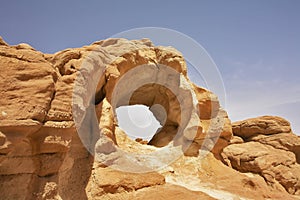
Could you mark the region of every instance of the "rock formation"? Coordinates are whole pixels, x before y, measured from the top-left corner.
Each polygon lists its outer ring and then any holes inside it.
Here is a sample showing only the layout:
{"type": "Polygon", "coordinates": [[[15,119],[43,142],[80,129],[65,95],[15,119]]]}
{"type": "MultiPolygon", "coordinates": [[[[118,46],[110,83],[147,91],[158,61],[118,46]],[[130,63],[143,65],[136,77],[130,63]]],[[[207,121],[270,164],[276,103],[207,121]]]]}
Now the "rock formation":
{"type": "Polygon", "coordinates": [[[261,117],[231,124],[226,112],[221,108],[217,98],[213,93],[192,83],[187,76],[187,70],[184,58],[179,52],[170,47],[155,46],[147,39],[129,41],[125,39],[111,39],[100,41],[84,47],[64,50],[54,54],[44,54],[25,44],[10,46],[0,38],[0,66],[1,70],[0,89],[0,190],[2,199],[221,199],[236,199],[240,198],[261,199],[297,199],[300,194],[300,139],[292,133],[289,123],[285,120],[277,117],[261,117]],[[141,104],[148,106],[162,126],[147,145],[131,140],[118,126],[114,110],[119,106],[141,104]]]}
{"type": "Polygon", "coordinates": [[[250,172],[262,176],[269,185],[279,190],[286,191],[292,194],[300,195],[300,138],[292,133],[289,122],[279,117],[265,116],[233,123],[233,132],[235,136],[230,145],[225,148],[223,152],[224,158],[227,162],[228,165],[241,172],[250,172]]]}

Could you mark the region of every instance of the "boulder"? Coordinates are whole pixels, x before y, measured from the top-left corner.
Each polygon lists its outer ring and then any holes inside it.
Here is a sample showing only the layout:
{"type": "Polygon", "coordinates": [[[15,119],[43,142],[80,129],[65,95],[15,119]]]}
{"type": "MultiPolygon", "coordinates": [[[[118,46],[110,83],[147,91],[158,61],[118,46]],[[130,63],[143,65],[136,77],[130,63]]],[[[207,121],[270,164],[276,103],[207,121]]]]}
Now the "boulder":
{"type": "Polygon", "coordinates": [[[241,121],[235,122],[232,124],[232,128],[235,135],[243,138],[246,139],[253,136],[258,135],[270,135],[280,133],[290,133],[291,131],[290,123],[286,120],[280,117],[274,116],[263,116],[261,117],[253,118],[241,121]]]}
{"type": "Polygon", "coordinates": [[[232,141],[229,146],[225,147],[222,154],[225,163],[231,167],[241,172],[246,173],[250,172],[260,175],[265,179],[267,183],[278,189],[283,188],[291,194],[300,194],[300,179],[298,178],[300,173],[300,161],[299,157],[300,151],[300,138],[291,132],[291,128],[289,122],[281,117],[264,116],[262,117],[254,118],[233,123],[233,130],[234,138],[238,138],[240,142],[232,141]],[[243,138],[244,142],[240,139],[243,138]]]}

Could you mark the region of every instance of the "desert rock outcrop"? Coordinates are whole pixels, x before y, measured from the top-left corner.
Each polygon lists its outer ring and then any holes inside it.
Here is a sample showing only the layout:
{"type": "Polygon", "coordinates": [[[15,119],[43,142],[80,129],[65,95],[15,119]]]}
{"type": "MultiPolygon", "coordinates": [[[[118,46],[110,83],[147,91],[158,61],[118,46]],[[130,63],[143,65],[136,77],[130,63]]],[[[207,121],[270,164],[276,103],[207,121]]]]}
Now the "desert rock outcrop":
{"type": "Polygon", "coordinates": [[[300,146],[300,138],[291,132],[291,128],[289,122],[279,117],[265,116],[233,123],[233,132],[236,137],[240,137],[240,143],[235,142],[225,148],[223,152],[224,158],[230,166],[239,171],[244,172],[249,172],[257,174],[263,177],[267,183],[280,190],[285,190],[292,194],[299,194],[300,190],[300,164],[299,160],[300,146]]]}
{"type": "Polygon", "coordinates": [[[194,84],[188,79],[185,61],[182,55],[172,47],[154,46],[149,39],[138,40],[114,39],[103,40],[81,48],[68,49],[52,54],[43,54],[27,44],[10,46],[0,38],[0,66],[1,70],[0,89],[0,190],[2,199],[191,199],[250,198],[294,199],[299,193],[299,138],[291,133],[289,124],[283,119],[270,117],[241,123],[234,123],[233,128],[226,112],[220,105],[216,96],[211,92],[194,84]],[[147,145],[131,140],[119,127],[114,111],[118,106],[141,104],[148,106],[162,126],[147,145]],[[144,173],[133,173],[145,170],[140,163],[147,163],[148,171],[144,173]],[[163,151],[164,147],[170,147],[172,151],[163,151]],[[125,163],[128,168],[117,169],[125,163]],[[146,157],[156,152],[157,157],[146,157]],[[177,160],[167,160],[173,156],[177,160]],[[241,184],[246,187],[237,189],[241,184]],[[221,161],[227,163],[230,167],[224,165],[221,161]],[[159,165],[165,162],[169,165],[159,165]]]}

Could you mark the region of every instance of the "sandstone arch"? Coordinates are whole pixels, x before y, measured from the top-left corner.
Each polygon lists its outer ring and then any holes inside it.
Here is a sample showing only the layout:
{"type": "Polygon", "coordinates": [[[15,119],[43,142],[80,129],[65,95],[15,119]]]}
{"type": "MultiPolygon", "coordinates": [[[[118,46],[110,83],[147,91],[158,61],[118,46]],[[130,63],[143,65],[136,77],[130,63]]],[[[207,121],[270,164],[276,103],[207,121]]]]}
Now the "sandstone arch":
{"type": "MultiPolygon", "coordinates": [[[[32,183],[30,187],[26,184],[22,185],[25,198],[33,199],[32,194],[37,194],[41,191],[49,189],[51,195],[63,194],[63,190],[74,190],[73,186],[66,183],[70,179],[76,186],[77,192],[72,193],[72,198],[85,199],[84,189],[92,172],[93,159],[88,153],[77,134],[74,122],[81,124],[84,120],[88,121],[87,126],[80,127],[87,133],[94,133],[98,129],[115,143],[115,136],[119,131],[114,118],[111,102],[113,87],[122,74],[137,66],[146,65],[154,71],[161,65],[169,66],[179,74],[173,81],[177,84],[182,84],[182,90],[187,92],[194,91],[198,100],[189,104],[199,108],[209,114],[213,111],[219,114],[204,117],[192,115],[202,123],[191,124],[190,128],[199,130],[196,136],[181,135],[181,138],[191,142],[191,147],[184,152],[194,156],[198,151],[206,137],[212,142],[221,141],[214,153],[217,156],[231,136],[230,123],[225,111],[216,106],[208,107],[211,102],[215,105],[216,99],[213,94],[204,89],[198,92],[198,87],[194,85],[188,80],[185,61],[181,54],[171,47],[156,47],[148,40],[129,41],[125,39],[110,39],[105,41],[101,41],[85,47],[72,49],[67,49],[52,55],[43,54],[26,45],[10,46],[1,43],[1,54],[2,70],[9,74],[10,79],[1,79],[1,91],[4,96],[0,99],[1,119],[0,129],[1,133],[1,148],[0,152],[3,158],[1,162],[1,174],[6,177],[2,184],[6,185],[22,180],[32,183]],[[56,165],[46,162],[49,155],[59,160],[56,165]],[[85,116],[86,108],[95,111],[93,115],[85,116]],[[83,179],[76,175],[76,170],[82,170],[80,174],[85,174],[83,179]],[[14,168],[14,162],[20,163],[26,167],[14,168]],[[74,82],[79,75],[83,76],[78,85],[74,82]],[[78,108],[75,113],[71,111],[75,101],[78,108]],[[221,124],[221,130],[220,139],[217,134],[220,130],[213,130],[221,124]],[[83,113],[82,118],[73,118],[73,114],[78,116],[83,113]],[[94,124],[89,122],[94,119],[98,121],[94,124]],[[84,70],[81,65],[87,66],[84,70]],[[209,126],[214,123],[218,126],[209,126]],[[54,184],[44,184],[49,182],[50,181],[54,184]],[[181,81],[184,77],[187,81],[181,81]],[[98,77],[99,73],[104,75],[98,77]],[[73,89],[78,86],[77,91],[73,89]],[[37,185],[42,187],[33,187],[37,185]],[[89,84],[88,80],[92,80],[89,84]]],[[[182,124],[193,121],[189,118],[177,117],[174,110],[169,115],[169,125],[182,124]]],[[[99,137],[99,132],[92,135],[86,135],[87,140],[96,142],[99,137]]],[[[139,95],[139,89],[132,98],[131,103],[140,102],[139,95]]],[[[164,97],[157,101],[171,111],[162,99],[168,99],[164,97]]],[[[19,191],[11,191],[7,195],[13,195],[19,191]]],[[[108,150],[114,151],[115,145],[108,150]]],[[[160,84],[153,87],[159,87],[166,84],[160,84]]],[[[188,109],[180,112],[189,113],[188,109]]],[[[166,127],[166,132],[173,132],[166,127]]],[[[165,90],[162,95],[168,96],[165,90]]],[[[177,104],[169,104],[175,108],[177,104]]],[[[142,90],[150,87],[146,85],[142,90]]],[[[183,101],[179,97],[178,102],[183,101]]],[[[168,98],[173,98],[171,94],[168,98]]]]}
{"type": "MultiPolygon", "coordinates": [[[[208,191],[213,191],[217,198],[224,195],[229,198],[245,198],[294,199],[299,193],[299,152],[300,146],[299,137],[293,134],[289,123],[280,117],[266,116],[234,123],[233,127],[234,137],[229,141],[232,135],[230,122],[225,111],[221,109],[217,98],[214,94],[187,81],[189,88],[195,92],[197,99],[195,106],[200,112],[199,118],[201,123],[196,125],[200,130],[191,142],[190,148],[186,149],[185,154],[196,155],[200,147],[209,149],[216,143],[212,151],[217,158],[222,151],[222,157],[230,167],[226,167],[209,153],[205,158],[182,156],[162,171],[139,174],[114,170],[99,163],[87,150],[78,136],[74,123],[89,122],[83,127],[87,133],[96,133],[85,137],[90,141],[99,138],[99,131],[111,138],[106,154],[116,152],[117,147],[127,147],[138,144],[126,139],[117,125],[113,115],[111,92],[116,80],[133,68],[142,65],[148,65],[154,69],[161,64],[169,66],[186,78],[186,69],[183,57],[174,49],[167,47],[156,47],[148,40],[130,41],[123,39],[111,39],[97,42],[86,47],[64,50],[52,55],[44,54],[25,44],[10,46],[0,38],[0,64],[2,75],[0,82],[0,159],[0,191],[2,199],[132,199],[137,197],[141,199],[152,199],[158,197],[196,199],[201,198],[212,199],[200,191],[195,192],[185,188],[201,189],[203,183],[210,186],[203,191],[211,196],[208,191]],[[92,73],[90,85],[82,78],[78,90],[74,91],[74,82],[79,75],[88,76],[91,72],[104,73],[100,80],[92,73]],[[82,118],[74,119],[72,113],[72,102],[77,100],[75,116],[90,108],[94,115],[82,115],[82,118]],[[237,171],[247,172],[251,176],[243,174],[237,171]],[[82,68],[82,63],[86,63],[86,69],[82,68]],[[98,85],[96,90],[90,89],[98,85]],[[95,120],[94,125],[90,120],[95,120]]],[[[153,103],[140,98],[142,90],[150,94],[162,90],[161,98],[155,98],[168,112],[170,125],[180,124],[185,118],[176,116],[179,112],[172,110],[177,104],[165,88],[161,88],[163,84],[149,85],[145,84],[138,89],[130,97],[129,104],[142,103],[150,105],[153,103]]],[[[165,129],[165,133],[157,134],[157,141],[161,141],[174,130],[165,129]]],[[[152,108],[153,113],[160,119],[159,111],[152,108]]],[[[132,153],[144,150],[140,145],[132,153]]],[[[100,146],[95,145],[92,150],[100,146]]]]}
{"type": "MultiPolygon", "coordinates": [[[[94,76],[87,80],[93,79],[92,83],[86,83],[82,86],[90,85],[97,90],[84,93],[85,99],[80,102],[90,102],[95,95],[97,103],[105,98],[107,102],[107,106],[112,106],[112,112],[109,117],[111,121],[110,126],[99,124],[100,129],[115,142],[115,129],[116,119],[114,118],[115,108],[121,105],[126,105],[143,104],[151,107],[158,102],[167,112],[167,121],[163,128],[158,132],[150,143],[157,146],[165,146],[173,139],[174,135],[178,136],[175,143],[183,146],[183,150],[186,154],[197,155],[199,149],[203,146],[210,150],[217,141],[221,142],[215,150],[216,156],[225,145],[226,146],[231,136],[230,124],[226,112],[220,109],[217,98],[211,93],[204,89],[199,88],[188,80],[187,75],[185,62],[181,54],[171,47],[160,47],[146,46],[150,43],[135,45],[127,44],[128,48],[122,48],[124,40],[109,39],[104,45],[99,43],[101,48],[92,51],[86,57],[89,63],[89,67],[87,71],[98,73],[99,80],[94,76]],[[97,60],[94,54],[98,54],[99,51],[104,53],[103,49],[110,51],[115,50],[114,54],[106,60],[105,59],[97,60]],[[187,142],[188,145],[181,145],[187,142]],[[121,80],[122,84],[118,84],[121,80]],[[220,140],[217,139],[221,136],[220,140]]],[[[101,113],[103,109],[99,109],[98,116],[104,116],[101,113]]],[[[159,112],[154,110],[154,115],[159,117],[159,112]]],[[[77,107],[89,107],[86,105],[80,105],[77,107]]]]}

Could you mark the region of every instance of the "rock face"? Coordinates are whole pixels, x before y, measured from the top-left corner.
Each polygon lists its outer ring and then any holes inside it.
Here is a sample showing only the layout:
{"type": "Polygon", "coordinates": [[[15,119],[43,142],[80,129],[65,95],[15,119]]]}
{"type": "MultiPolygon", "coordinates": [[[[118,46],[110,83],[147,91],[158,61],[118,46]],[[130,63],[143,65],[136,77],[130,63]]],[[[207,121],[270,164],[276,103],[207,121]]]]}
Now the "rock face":
{"type": "Polygon", "coordinates": [[[299,195],[299,138],[291,133],[289,123],[280,118],[267,117],[234,123],[233,128],[226,112],[222,109],[216,96],[211,92],[194,84],[188,79],[185,61],[181,54],[171,47],[156,47],[147,39],[129,41],[125,39],[111,39],[97,42],[81,48],[67,49],[54,54],[44,54],[25,44],[10,46],[0,38],[0,66],[1,70],[0,89],[0,192],[3,199],[210,199],[246,197],[244,198],[294,198],[290,194],[299,195]],[[119,106],[141,104],[148,106],[162,126],[147,145],[131,140],[118,126],[114,110],[119,106]],[[233,188],[244,184],[248,192],[233,188]],[[230,167],[225,166],[221,161],[227,163],[230,167]],[[244,172],[253,173],[245,176],[244,172]]]}
{"type": "Polygon", "coordinates": [[[285,190],[291,194],[300,194],[300,162],[299,158],[300,150],[300,138],[292,133],[289,122],[279,117],[264,116],[233,123],[233,132],[235,136],[232,143],[223,150],[223,157],[227,162],[228,165],[241,172],[249,172],[257,174],[263,177],[266,181],[269,184],[273,187],[283,191],[285,190]]]}

